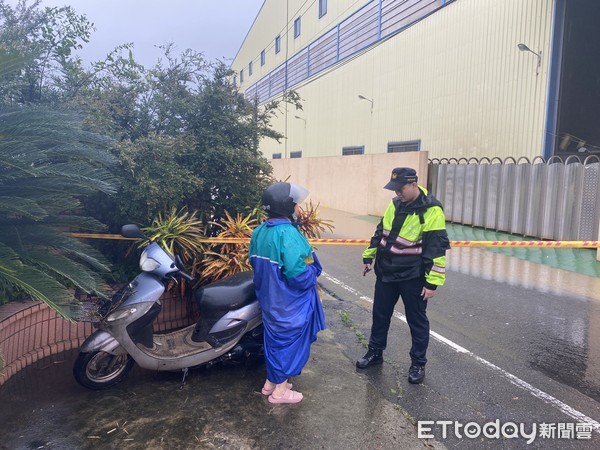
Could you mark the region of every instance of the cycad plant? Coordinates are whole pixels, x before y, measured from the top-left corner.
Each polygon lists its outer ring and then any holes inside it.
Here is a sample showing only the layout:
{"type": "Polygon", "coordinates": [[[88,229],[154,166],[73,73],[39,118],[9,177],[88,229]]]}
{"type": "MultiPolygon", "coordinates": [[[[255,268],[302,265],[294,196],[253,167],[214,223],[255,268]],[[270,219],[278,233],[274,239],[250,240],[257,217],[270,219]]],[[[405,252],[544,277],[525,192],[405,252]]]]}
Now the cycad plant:
{"type": "Polygon", "coordinates": [[[149,237],[139,243],[137,247],[144,247],[152,242],[157,242],[163,249],[167,250],[173,255],[178,255],[182,260],[186,267],[191,267],[194,261],[204,250],[206,245],[201,242],[205,239],[203,224],[195,212],[188,211],[186,207],[179,209],[173,208],[166,214],[159,213],[150,226],[143,228],[144,233],[149,237]]]}
{"type": "Polygon", "coordinates": [[[319,206],[321,204],[314,205],[311,199],[307,204],[299,206],[299,213],[296,222],[300,223],[300,227],[299,229],[307,239],[319,239],[322,233],[327,230],[330,232],[335,228],[331,220],[323,219],[319,218],[319,206]]]}
{"type": "MultiPolygon", "coordinates": [[[[73,317],[78,311],[72,288],[77,287],[89,293],[101,291],[101,277],[97,274],[108,270],[103,256],[87,243],[71,237],[68,232],[101,230],[103,226],[95,220],[84,215],[80,203],[81,197],[97,192],[111,193],[115,191],[115,180],[107,168],[116,162],[107,150],[110,143],[105,137],[83,131],[81,118],[70,112],[27,106],[8,108],[0,105],[0,303],[18,299],[31,298],[45,302],[65,318],[73,317]]],[[[0,81],[6,67],[12,67],[8,57],[0,51],[0,81]]]]}
{"type": "Polygon", "coordinates": [[[255,210],[247,215],[238,214],[233,217],[225,210],[225,218],[218,222],[212,222],[220,231],[216,237],[220,239],[241,239],[247,241],[243,243],[233,243],[215,244],[211,245],[210,249],[204,252],[203,258],[198,260],[193,268],[194,274],[198,277],[200,284],[202,284],[220,279],[241,272],[250,270],[248,259],[249,240],[253,230],[258,225],[257,214],[255,210]]]}
{"type": "MultiPolygon", "coordinates": [[[[186,268],[197,280],[195,287],[209,283],[251,269],[248,259],[249,242],[253,231],[265,217],[264,211],[258,207],[246,215],[240,214],[232,215],[225,211],[225,218],[207,223],[216,240],[232,239],[232,242],[210,242],[209,233],[195,213],[188,212],[185,208],[178,210],[174,208],[167,214],[159,214],[150,226],[143,229],[148,238],[138,244],[141,248],[152,242],[157,242],[174,255],[180,256],[186,268]]],[[[332,230],[333,226],[330,221],[318,218],[318,206],[311,202],[300,209],[298,221],[301,225],[299,229],[308,238],[319,238],[326,229],[332,230]]],[[[180,286],[182,295],[184,294],[185,284],[181,282],[180,286]]]]}
{"type": "MultiPolygon", "coordinates": [[[[232,216],[226,212],[226,219],[214,224],[221,230],[216,238],[242,239],[247,241],[243,243],[237,243],[214,244],[205,252],[202,259],[197,261],[193,269],[202,284],[229,276],[241,272],[251,270],[248,258],[249,241],[253,231],[266,216],[260,207],[245,216],[239,214],[232,216]]],[[[297,220],[300,225],[299,230],[309,239],[318,239],[326,229],[331,231],[334,227],[331,221],[319,218],[318,206],[310,202],[301,208],[297,220]]]]}
{"type": "MultiPolygon", "coordinates": [[[[173,208],[166,214],[159,213],[150,226],[143,228],[143,232],[149,237],[139,242],[138,247],[144,247],[153,242],[157,242],[163,249],[167,250],[174,256],[176,255],[180,257],[187,271],[192,271],[193,276],[193,268],[197,260],[201,258],[208,245],[205,241],[206,239],[202,220],[198,218],[196,212],[190,212],[184,207],[180,209],[173,208]]],[[[186,288],[186,283],[182,278],[179,284],[180,294],[183,298],[186,288]]],[[[170,283],[167,289],[172,289],[177,283],[170,283]]]]}

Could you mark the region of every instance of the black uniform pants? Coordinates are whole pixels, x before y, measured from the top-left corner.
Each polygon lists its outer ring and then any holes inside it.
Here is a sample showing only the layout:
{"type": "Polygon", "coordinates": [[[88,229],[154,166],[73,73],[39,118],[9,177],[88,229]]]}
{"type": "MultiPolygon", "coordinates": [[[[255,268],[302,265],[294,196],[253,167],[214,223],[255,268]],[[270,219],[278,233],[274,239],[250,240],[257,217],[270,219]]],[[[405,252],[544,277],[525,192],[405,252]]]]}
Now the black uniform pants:
{"type": "Polygon", "coordinates": [[[410,352],[410,356],[413,364],[425,365],[427,361],[426,356],[429,340],[429,323],[426,313],[427,301],[422,298],[421,293],[424,285],[422,280],[416,279],[399,282],[383,282],[378,278],[375,285],[374,303],[372,316],[373,320],[369,346],[376,350],[384,350],[387,345],[387,337],[394,308],[399,298],[402,297],[405,309],[405,313],[412,337],[412,346],[410,352]]]}

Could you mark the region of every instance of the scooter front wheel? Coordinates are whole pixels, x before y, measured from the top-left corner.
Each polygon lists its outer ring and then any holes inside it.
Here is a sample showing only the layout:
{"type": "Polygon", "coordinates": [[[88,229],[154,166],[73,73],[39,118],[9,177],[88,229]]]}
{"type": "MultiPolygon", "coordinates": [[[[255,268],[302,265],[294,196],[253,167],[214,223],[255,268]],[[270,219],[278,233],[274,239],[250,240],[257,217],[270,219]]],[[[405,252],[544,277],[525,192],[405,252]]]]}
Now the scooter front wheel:
{"type": "Polygon", "coordinates": [[[73,370],[73,375],[78,383],[87,388],[94,390],[99,390],[111,387],[123,380],[132,367],[134,362],[130,355],[126,354],[116,355],[101,351],[86,353],[80,353],[75,362],[73,370]]]}

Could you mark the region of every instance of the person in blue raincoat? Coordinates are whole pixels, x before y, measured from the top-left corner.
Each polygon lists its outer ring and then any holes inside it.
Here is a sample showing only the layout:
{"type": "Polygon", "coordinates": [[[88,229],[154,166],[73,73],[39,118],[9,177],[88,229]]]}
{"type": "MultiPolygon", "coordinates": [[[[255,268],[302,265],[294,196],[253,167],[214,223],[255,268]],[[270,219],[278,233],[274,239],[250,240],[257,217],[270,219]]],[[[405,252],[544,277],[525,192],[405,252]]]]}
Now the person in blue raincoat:
{"type": "Polygon", "coordinates": [[[269,403],[299,403],[303,397],[301,393],[293,390],[288,378],[299,375],[309,358],[311,344],[316,340],[318,331],[325,329],[324,314],[317,290],[317,280],[322,268],[311,246],[292,221],[297,212],[298,204],[306,199],[308,191],[300,186],[291,183],[279,182],[270,185],[263,193],[262,204],[269,217],[253,231],[249,251],[249,259],[254,271],[254,280],[257,297],[260,303],[265,331],[264,340],[267,378],[261,392],[268,397],[269,403]]]}

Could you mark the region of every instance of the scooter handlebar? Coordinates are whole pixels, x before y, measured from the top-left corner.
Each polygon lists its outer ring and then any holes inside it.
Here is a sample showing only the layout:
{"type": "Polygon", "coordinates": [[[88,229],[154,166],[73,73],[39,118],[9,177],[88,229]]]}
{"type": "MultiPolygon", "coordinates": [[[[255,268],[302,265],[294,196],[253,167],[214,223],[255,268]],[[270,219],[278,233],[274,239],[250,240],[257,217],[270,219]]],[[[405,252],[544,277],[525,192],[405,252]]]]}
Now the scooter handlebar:
{"type": "Polygon", "coordinates": [[[185,279],[188,281],[194,281],[194,277],[182,271],[180,271],[180,275],[185,279]]]}
{"type": "Polygon", "coordinates": [[[179,255],[175,255],[175,261],[176,265],[180,272],[179,272],[181,277],[188,281],[194,281],[194,277],[186,273],[183,269],[184,269],[184,265],[179,255]]]}

